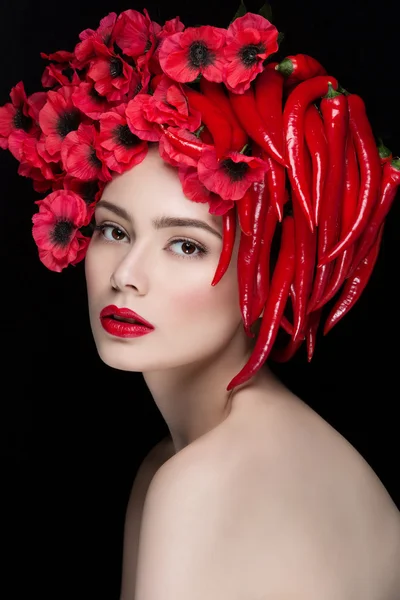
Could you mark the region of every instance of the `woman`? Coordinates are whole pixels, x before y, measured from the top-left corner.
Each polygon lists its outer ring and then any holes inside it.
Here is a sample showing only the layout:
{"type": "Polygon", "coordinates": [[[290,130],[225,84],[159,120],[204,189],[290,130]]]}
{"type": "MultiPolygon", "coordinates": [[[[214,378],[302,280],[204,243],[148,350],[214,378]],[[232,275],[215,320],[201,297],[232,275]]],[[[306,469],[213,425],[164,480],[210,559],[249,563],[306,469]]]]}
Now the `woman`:
{"type": "MultiPolygon", "coordinates": [[[[183,78],[179,62],[169,61],[179,41],[184,46],[179,21],[169,25],[174,31],[152,27],[134,11],[107,16],[96,33],[86,30],[72,56],[54,55],[43,80],[52,92],[26,98],[21,86],[13,91],[12,104],[3,110],[2,147],[8,147],[21,164],[20,174],[31,176],[38,191],[52,189],[34,217],[34,235],[42,262],[56,272],[85,258],[91,327],[101,359],[113,368],[141,372],[171,434],[153,449],[138,471],[127,512],[121,599],[263,598],[268,597],[397,599],[400,586],[398,567],[400,555],[400,520],[397,508],[372,470],[348,442],[274,377],[264,362],[274,349],[275,358],[289,357],[307,339],[312,347],[312,329],[308,315],[325,299],[330,269],[309,267],[298,280],[295,239],[299,240],[299,222],[318,248],[318,260],[323,260],[339,240],[316,238],[317,221],[298,178],[295,150],[304,142],[285,125],[288,163],[275,140],[251,139],[249,120],[232,93],[244,94],[263,67],[262,61],[277,50],[277,34],[269,23],[248,14],[226,33],[203,31],[205,42],[228,46],[252,25],[257,25],[268,48],[257,48],[252,74],[237,82],[238,65],[223,71],[232,107],[231,135],[219,111],[208,113],[203,97],[211,99],[218,67],[206,61],[199,67],[203,99],[193,93],[193,88],[176,86],[172,76],[183,78]],[[255,207],[266,217],[268,208],[274,209],[277,252],[271,264],[270,290],[261,282],[260,259],[241,262],[261,220],[255,207]],[[266,182],[276,163],[285,169],[287,196],[274,195],[266,182]],[[134,51],[133,25],[148,32],[153,55],[134,51]],[[290,334],[287,347],[273,347],[281,326],[290,334]],[[314,300],[313,310],[299,302],[309,273],[306,301],[314,300]],[[285,320],[290,289],[294,323],[285,320]],[[242,209],[250,189],[253,212],[242,209]],[[245,290],[246,272],[252,272],[252,288],[245,290]],[[71,80],[65,72],[67,65],[74,71],[71,80]],[[246,214],[251,216],[249,232],[246,227],[246,214]],[[138,85],[152,93],[138,93],[138,85]]],[[[322,115],[328,115],[330,101],[339,103],[343,149],[329,165],[332,172],[344,176],[352,110],[343,111],[346,96],[330,75],[324,82],[322,115]]],[[[303,87],[292,81],[286,91],[286,107],[303,87]]],[[[352,266],[365,269],[374,262],[369,252],[352,266]]],[[[321,220],[334,218],[321,199],[321,220]]],[[[193,50],[195,31],[189,31],[185,45],[193,50]]],[[[381,228],[367,251],[378,250],[381,228]]],[[[197,45],[193,60],[206,50],[197,45]]],[[[259,258],[268,240],[258,244],[259,258]]],[[[358,137],[353,127],[353,143],[356,150],[358,137]]],[[[379,157],[376,151],[374,185],[379,157]]],[[[310,81],[325,75],[315,72],[310,81]]]]}

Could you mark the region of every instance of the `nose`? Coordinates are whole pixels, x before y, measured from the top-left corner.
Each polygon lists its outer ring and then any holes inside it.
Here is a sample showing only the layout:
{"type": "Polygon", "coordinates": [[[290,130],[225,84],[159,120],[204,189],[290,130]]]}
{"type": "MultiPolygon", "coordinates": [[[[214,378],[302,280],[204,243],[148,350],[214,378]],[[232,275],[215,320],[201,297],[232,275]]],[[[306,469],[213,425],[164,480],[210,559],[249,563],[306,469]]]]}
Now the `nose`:
{"type": "Polygon", "coordinates": [[[144,248],[142,251],[137,247],[132,247],[129,251],[116,265],[110,277],[110,282],[113,289],[117,291],[122,291],[127,288],[130,288],[134,290],[140,295],[145,295],[148,290],[148,274],[149,270],[145,256],[144,248]]]}

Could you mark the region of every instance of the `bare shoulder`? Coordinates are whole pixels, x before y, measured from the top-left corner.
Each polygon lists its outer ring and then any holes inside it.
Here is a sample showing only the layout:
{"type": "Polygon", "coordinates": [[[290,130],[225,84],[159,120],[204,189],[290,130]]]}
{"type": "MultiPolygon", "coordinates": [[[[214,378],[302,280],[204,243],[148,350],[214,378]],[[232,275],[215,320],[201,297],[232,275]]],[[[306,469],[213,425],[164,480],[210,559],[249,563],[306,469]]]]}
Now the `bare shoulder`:
{"type": "Polygon", "coordinates": [[[169,459],[174,454],[173,449],[172,441],[169,437],[165,437],[152,448],[144,458],[139,467],[135,476],[126,510],[124,532],[123,559],[121,585],[121,600],[129,600],[134,598],[134,593],[136,578],[136,568],[143,509],[150,484],[157,472],[169,459]]]}
{"type": "Polygon", "coordinates": [[[144,512],[139,563],[140,579],[137,600],[151,598],[204,598],[261,600],[269,594],[292,596],[299,600],[317,598],[349,600],[397,600],[400,587],[400,513],[377,476],[354,448],[328,424],[299,400],[278,405],[270,409],[254,408],[254,413],[241,414],[177,454],[159,470],[151,483],[144,512]],[[154,568],[160,576],[157,583],[148,581],[154,568]],[[175,588],[174,575],[179,582],[180,589],[175,588]],[[154,590],[154,585],[160,585],[159,596],[154,590]],[[182,578],[182,564],[188,576],[182,578]],[[172,585],[170,597],[166,581],[172,585]]]}

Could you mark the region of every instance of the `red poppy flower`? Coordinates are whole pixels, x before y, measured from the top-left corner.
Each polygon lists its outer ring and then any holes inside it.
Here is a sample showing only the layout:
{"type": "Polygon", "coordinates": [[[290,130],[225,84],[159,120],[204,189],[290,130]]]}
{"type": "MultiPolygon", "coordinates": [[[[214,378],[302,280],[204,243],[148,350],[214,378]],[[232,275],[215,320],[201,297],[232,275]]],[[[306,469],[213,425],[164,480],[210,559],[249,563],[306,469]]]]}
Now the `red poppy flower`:
{"type": "MultiPolygon", "coordinates": [[[[180,166],[195,167],[197,172],[198,160],[177,149],[171,143],[167,137],[163,134],[160,139],[159,144],[159,152],[161,157],[167,162],[173,166],[180,167],[180,166]]],[[[170,127],[169,129],[180,138],[197,143],[200,141],[194,134],[185,129],[181,128],[170,127]]]]}
{"type": "Polygon", "coordinates": [[[227,88],[234,93],[242,93],[248,89],[252,80],[263,70],[263,61],[278,50],[278,30],[266,19],[260,15],[252,13],[246,13],[245,15],[234,20],[227,30],[226,43],[224,54],[226,64],[223,75],[223,80],[227,88]]]}
{"type": "Polygon", "coordinates": [[[67,174],[82,180],[87,181],[98,179],[102,181],[108,181],[112,178],[107,166],[104,161],[101,148],[98,143],[98,133],[93,125],[89,125],[81,124],[77,131],[70,132],[64,141],[61,150],[61,158],[63,167],[67,174]]]}
{"type": "Polygon", "coordinates": [[[235,203],[231,200],[224,200],[218,195],[207,189],[199,179],[197,170],[198,169],[192,166],[181,165],[178,169],[178,173],[184,195],[189,199],[195,202],[204,203],[209,203],[209,214],[221,215],[225,214],[235,203]]]}
{"type": "Polygon", "coordinates": [[[138,93],[133,99],[128,102],[125,113],[128,125],[132,133],[139,137],[140,139],[150,141],[158,141],[160,137],[160,134],[157,128],[157,124],[148,121],[145,115],[146,108],[151,100],[151,95],[144,93],[138,93]]]}
{"type": "Polygon", "coordinates": [[[143,110],[148,121],[180,127],[184,127],[190,131],[195,131],[201,126],[201,114],[198,110],[189,109],[187,98],[182,89],[181,85],[174,82],[167,76],[163,75],[148,102],[143,106],[143,110]]]}
{"type": "Polygon", "coordinates": [[[59,65],[51,64],[46,66],[41,79],[41,83],[44,88],[50,88],[61,85],[79,85],[80,81],[79,75],[68,65],[59,65]]]}
{"type": "Polygon", "coordinates": [[[47,100],[39,114],[39,120],[40,126],[45,136],[45,146],[48,153],[56,160],[60,159],[61,146],[67,135],[71,132],[77,130],[83,118],[82,114],[73,103],[72,96],[76,86],[62,86],[58,91],[50,90],[47,93],[47,100]]]}
{"type": "Polygon", "coordinates": [[[93,206],[93,209],[101,196],[106,183],[98,180],[85,181],[66,175],[63,181],[63,188],[66,190],[71,190],[80,196],[84,200],[89,212],[93,206]]]}
{"type": "Polygon", "coordinates": [[[46,92],[40,92],[33,94],[28,98],[25,91],[23,82],[22,81],[13,87],[10,93],[11,103],[6,104],[0,108],[0,147],[9,150],[17,160],[21,160],[21,145],[23,140],[27,137],[34,137],[38,135],[40,130],[37,124],[38,110],[43,106],[46,96],[46,92]]]}
{"type": "Polygon", "coordinates": [[[175,33],[184,31],[185,26],[178,16],[165,22],[160,30],[157,35],[157,44],[155,49],[149,61],[148,65],[152,74],[162,74],[163,72],[159,62],[159,52],[164,40],[175,33]]]}
{"type": "Polygon", "coordinates": [[[125,114],[125,105],[122,104],[108,112],[104,113],[100,118],[100,133],[98,139],[98,144],[104,149],[103,158],[109,169],[121,173],[142,162],[147,154],[148,148],[147,142],[142,140],[132,133],[128,126],[125,114]]]}
{"type": "Polygon", "coordinates": [[[125,60],[116,54],[105,45],[94,39],[93,44],[96,53],[96,57],[91,62],[87,73],[87,77],[94,82],[94,86],[96,90],[101,96],[105,96],[110,101],[119,101],[123,100],[124,95],[128,93],[130,88],[130,81],[132,77],[133,69],[125,60]]]}
{"type": "Polygon", "coordinates": [[[242,198],[247,190],[253,182],[262,180],[269,167],[267,163],[261,159],[253,156],[247,156],[235,151],[228,152],[223,160],[218,161],[216,155],[215,149],[210,149],[203,152],[197,166],[199,179],[209,190],[214,192],[220,196],[225,200],[238,200],[242,198]]]}
{"type": "Polygon", "coordinates": [[[112,48],[113,41],[112,36],[113,29],[117,18],[117,13],[111,12],[101,20],[97,30],[87,29],[81,32],[79,35],[80,42],[75,47],[73,55],[72,64],[78,68],[82,68],[88,64],[96,55],[96,51],[93,45],[94,39],[104,44],[107,48],[112,48]]]}
{"type": "Polygon", "coordinates": [[[96,90],[92,82],[81,82],[74,90],[72,96],[72,102],[81,112],[92,119],[97,120],[103,112],[112,109],[113,103],[108,101],[106,97],[100,95],[96,90]]]}
{"type": "Polygon", "coordinates": [[[153,53],[156,43],[156,37],[161,29],[160,25],[152,21],[146,9],[142,9],[144,14],[132,9],[130,9],[121,13],[118,17],[113,32],[113,39],[124,54],[135,59],[141,58],[142,62],[147,53],[153,53]]]}
{"type": "Polygon", "coordinates": [[[82,198],[72,191],[64,190],[58,190],[51,193],[44,199],[36,202],[39,207],[39,212],[32,216],[33,226],[32,234],[39,250],[40,260],[51,270],[59,272],[70,264],[75,264],[84,257],[88,243],[90,239],[82,235],[78,229],[88,223],[88,213],[86,205],[82,198]]]}
{"type": "Polygon", "coordinates": [[[191,27],[182,32],[175,33],[164,40],[159,52],[159,60],[163,72],[176,81],[183,83],[192,82],[201,73],[208,81],[223,82],[223,71],[226,61],[223,51],[226,41],[226,30],[208,25],[198,27],[191,27]]]}
{"type": "MultiPolygon", "coordinates": [[[[21,140],[19,145],[21,158],[18,170],[18,174],[32,179],[34,189],[39,192],[42,193],[51,189],[61,181],[65,175],[59,163],[49,163],[40,155],[38,147],[41,141],[29,136],[21,140]]],[[[19,133],[15,132],[16,136],[19,133]]]]}

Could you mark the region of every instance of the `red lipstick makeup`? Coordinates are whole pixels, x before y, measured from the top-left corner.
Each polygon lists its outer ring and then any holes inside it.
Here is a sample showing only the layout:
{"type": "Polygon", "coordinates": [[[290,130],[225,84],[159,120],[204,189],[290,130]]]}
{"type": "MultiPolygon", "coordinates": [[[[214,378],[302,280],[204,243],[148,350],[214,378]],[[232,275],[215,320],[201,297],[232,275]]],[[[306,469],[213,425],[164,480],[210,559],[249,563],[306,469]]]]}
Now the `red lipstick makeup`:
{"type": "Polygon", "coordinates": [[[112,335],[123,338],[132,338],[142,336],[147,334],[154,330],[154,327],[148,322],[133,311],[128,308],[119,308],[114,305],[104,307],[100,314],[100,321],[105,331],[112,335]]]}

